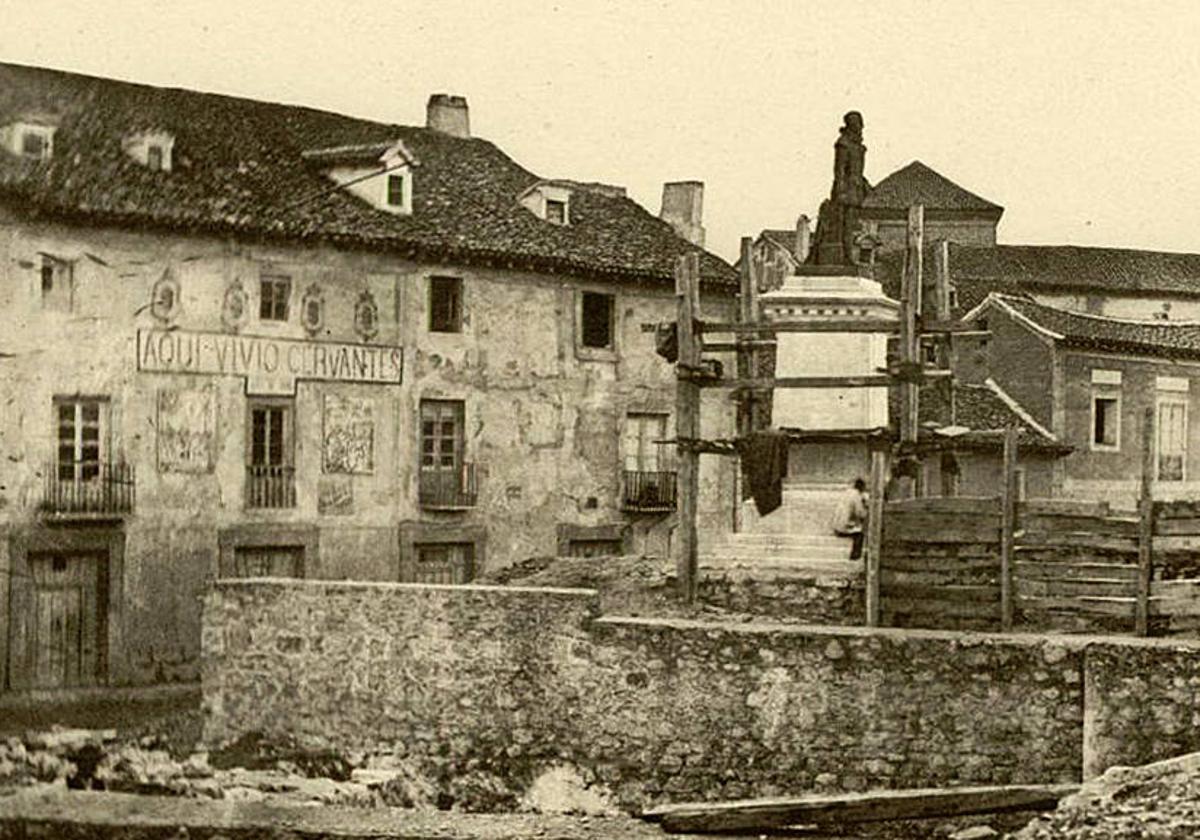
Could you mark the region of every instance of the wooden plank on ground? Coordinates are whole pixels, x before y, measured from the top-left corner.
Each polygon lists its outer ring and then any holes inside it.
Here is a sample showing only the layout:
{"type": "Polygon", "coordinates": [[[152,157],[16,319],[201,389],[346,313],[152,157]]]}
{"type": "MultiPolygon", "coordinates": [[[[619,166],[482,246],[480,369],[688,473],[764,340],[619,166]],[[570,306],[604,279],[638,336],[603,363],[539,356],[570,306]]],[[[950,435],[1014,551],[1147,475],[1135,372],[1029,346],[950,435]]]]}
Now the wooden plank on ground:
{"type": "Polygon", "coordinates": [[[1021,551],[1050,548],[1069,548],[1078,552],[1099,551],[1137,552],[1139,539],[1135,536],[1099,536],[1089,532],[1059,531],[1032,531],[1028,530],[1018,532],[1016,539],[1016,550],[1021,551]]]}
{"type": "Polygon", "coordinates": [[[996,497],[983,497],[960,496],[956,497],[925,497],[886,502],[885,515],[914,512],[919,513],[954,514],[964,513],[969,514],[991,514],[999,516],[1001,509],[1000,499],[996,497]]]}
{"type": "Polygon", "coordinates": [[[1150,589],[1150,597],[1188,597],[1193,593],[1200,598],[1200,580],[1190,579],[1177,579],[1175,580],[1160,580],[1152,581],[1150,589]]]}
{"type": "Polygon", "coordinates": [[[928,542],[929,534],[923,539],[888,539],[885,534],[884,543],[887,550],[885,556],[921,557],[946,562],[976,558],[998,560],[998,540],[993,540],[974,543],[961,542],[957,543],[946,543],[928,542]]]}
{"type": "Polygon", "coordinates": [[[1050,784],[1044,785],[973,786],[882,791],[721,802],[700,802],[661,806],[644,812],[641,819],[661,823],[664,830],[671,833],[751,831],[805,824],[835,824],[930,818],[1053,808],[1060,799],[1077,792],[1078,784],[1050,784]]]}
{"type": "Polygon", "coordinates": [[[1029,514],[1021,518],[1018,523],[1019,530],[1038,532],[1063,532],[1089,534],[1100,536],[1120,536],[1137,537],[1139,521],[1137,517],[1094,517],[1071,515],[1029,514]]]}

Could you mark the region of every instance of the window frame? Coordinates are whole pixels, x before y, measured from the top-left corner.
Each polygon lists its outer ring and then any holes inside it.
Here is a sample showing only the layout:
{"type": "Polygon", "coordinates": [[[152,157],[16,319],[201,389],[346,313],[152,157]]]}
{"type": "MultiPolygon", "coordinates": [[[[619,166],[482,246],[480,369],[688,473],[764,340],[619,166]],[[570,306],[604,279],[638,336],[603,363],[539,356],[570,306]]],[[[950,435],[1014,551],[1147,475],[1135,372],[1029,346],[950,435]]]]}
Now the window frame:
{"type": "Polygon", "coordinates": [[[423,472],[445,472],[461,470],[466,459],[465,418],[466,420],[465,400],[422,398],[418,406],[418,442],[417,457],[419,470],[423,472]],[[452,462],[448,465],[442,463],[442,442],[448,438],[436,428],[436,424],[446,422],[443,415],[429,417],[427,421],[435,424],[434,434],[430,437],[426,435],[427,408],[431,414],[434,410],[443,409],[448,411],[454,424],[453,434],[449,438],[452,445],[451,454],[452,462]],[[434,443],[431,453],[432,463],[426,463],[426,439],[431,439],[434,443]]]}
{"type": "Polygon", "coordinates": [[[55,462],[55,479],[60,482],[82,483],[103,478],[110,460],[111,402],[107,396],[64,395],[52,397],[55,462]],[[90,427],[96,428],[95,459],[84,459],[83,454],[87,446],[84,440],[84,430],[90,427]],[[64,428],[71,428],[71,460],[63,462],[64,440],[62,435],[64,428]],[[87,420],[83,415],[84,406],[96,406],[96,418],[94,422],[87,420]],[[69,425],[64,424],[61,408],[71,406],[73,410],[69,425]],[[70,476],[64,476],[64,467],[70,470],[70,476]],[[95,470],[89,474],[88,465],[95,470]]]}
{"type": "Polygon", "coordinates": [[[386,175],[384,187],[384,202],[387,207],[404,210],[408,205],[407,197],[408,193],[407,176],[403,173],[390,172],[386,175]],[[398,201],[394,200],[397,196],[398,187],[398,201]]]}
{"type": "Polygon", "coordinates": [[[666,411],[630,411],[626,413],[621,456],[624,471],[645,472],[671,472],[676,471],[670,455],[670,447],[665,444],[654,444],[651,425],[657,424],[658,436],[665,439],[670,419],[670,413],[666,411]],[[636,429],[636,452],[630,452],[630,445],[635,439],[634,429],[636,429]]]}
{"type": "Polygon", "coordinates": [[[293,285],[292,276],[283,273],[263,271],[259,277],[259,321],[266,323],[287,323],[290,318],[290,300],[292,293],[293,285]],[[284,290],[282,305],[282,317],[277,317],[280,287],[284,290]]]}
{"type": "Polygon", "coordinates": [[[544,198],[544,219],[552,224],[563,226],[569,225],[569,201],[565,198],[554,198],[548,196],[544,198]],[[561,215],[556,218],[551,216],[551,205],[561,208],[561,215]]]}
{"type": "MultiPolygon", "coordinates": [[[[248,400],[246,405],[245,450],[244,467],[295,467],[295,401],[291,398],[253,398],[248,400]],[[264,439],[264,451],[268,460],[257,464],[254,459],[255,448],[254,416],[256,411],[282,411],[280,450],[281,448],[281,460],[278,464],[270,462],[270,439],[264,439]]],[[[268,437],[271,431],[267,429],[268,437]]]]}
{"type": "Polygon", "coordinates": [[[427,309],[427,330],[431,333],[463,333],[464,289],[465,285],[461,277],[439,275],[429,277],[426,297],[427,309]],[[436,296],[447,295],[452,307],[449,313],[439,313],[435,301],[436,296]],[[439,314],[445,314],[449,316],[445,321],[439,320],[439,314]]]}
{"type": "Polygon", "coordinates": [[[75,284],[74,270],[75,262],[44,252],[39,252],[41,262],[39,268],[41,302],[42,308],[54,311],[73,312],[75,284]],[[48,278],[50,282],[48,289],[47,284],[48,278]]]}
{"type": "Polygon", "coordinates": [[[1110,386],[1094,387],[1091,392],[1090,399],[1091,409],[1090,413],[1089,436],[1090,450],[1100,452],[1119,452],[1121,447],[1122,415],[1121,394],[1119,390],[1110,386]],[[1112,413],[1115,419],[1113,437],[1115,443],[1109,444],[1096,440],[1097,409],[1098,403],[1102,400],[1113,404],[1112,413]]]}
{"type": "Polygon", "coordinates": [[[1159,391],[1156,396],[1155,413],[1155,438],[1154,442],[1155,472],[1155,482],[1180,483],[1187,481],[1188,433],[1189,417],[1188,392],[1169,392],[1159,391]],[[1167,431],[1163,409],[1168,407],[1182,409],[1182,428],[1179,436],[1182,442],[1181,448],[1169,454],[1180,457],[1179,478],[1163,478],[1163,459],[1166,454],[1163,446],[1164,436],[1167,431]]]}
{"type": "Polygon", "coordinates": [[[618,345],[618,295],[614,292],[591,289],[582,289],[578,291],[576,307],[576,349],[581,356],[588,357],[612,358],[616,356],[618,345]],[[607,321],[608,343],[604,345],[585,344],[585,338],[587,331],[587,301],[591,298],[602,298],[607,299],[607,321]]]}

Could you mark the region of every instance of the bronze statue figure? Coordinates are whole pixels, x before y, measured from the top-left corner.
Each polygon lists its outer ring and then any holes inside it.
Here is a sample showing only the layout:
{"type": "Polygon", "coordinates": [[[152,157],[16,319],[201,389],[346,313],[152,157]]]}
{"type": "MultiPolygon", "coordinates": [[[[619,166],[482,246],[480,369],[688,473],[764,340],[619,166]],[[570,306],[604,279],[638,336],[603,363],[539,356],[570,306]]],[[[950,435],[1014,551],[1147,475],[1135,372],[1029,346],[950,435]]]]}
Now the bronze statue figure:
{"type": "Polygon", "coordinates": [[[835,144],[834,177],[830,198],[822,202],[819,212],[814,244],[810,251],[808,262],[818,265],[851,265],[858,262],[854,240],[858,232],[859,212],[869,187],[863,175],[866,148],[862,141],[863,121],[860,112],[852,111],[845,114],[839,136],[835,144]]]}

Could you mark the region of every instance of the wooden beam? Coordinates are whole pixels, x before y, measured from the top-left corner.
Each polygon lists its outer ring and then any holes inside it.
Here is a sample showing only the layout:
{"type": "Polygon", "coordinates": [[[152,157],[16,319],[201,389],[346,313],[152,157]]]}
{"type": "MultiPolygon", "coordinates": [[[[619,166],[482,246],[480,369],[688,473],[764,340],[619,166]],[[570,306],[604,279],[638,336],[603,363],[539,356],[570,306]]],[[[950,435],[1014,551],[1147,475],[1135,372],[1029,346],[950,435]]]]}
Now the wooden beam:
{"type": "Polygon", "coordinates": [[[896,333],[898,329],[898,321],[880,319],[876,321],[823,319],[810,321],[779,321],[761,320],[757,323],[727,322],[703,322],[702,327],[704,333],[734,333],[738,334],[764,332],[784,333],[801,332],[830,333],[896,333]]]}
{"type": "MultiPolygon", "coordinates": [[[[900,359],[902,364],[920,363],[920,341],[917,329],[917,319],[921,312],[921,287],[923,280],[923,267],[924,205],[913,205],[908,212],[906,251],[901,288],[900,315],[900,359]]],[[[919,417],[919,386],[914,383],[905,382],[900,385],[901,405],[899,421],[900,446],[915,443],[918,437],[919,417]]],[[[913,496],[916,483],[911,476],[900,477],[897,487],[899,498],[907,498],[913,496]]]]}
{"type": "MultiPolygon", "coordinates": [[[[676,266],[678,364],[676,406],[676,439],[683,441],[697,441],[700,437],[700,388],[686,373],[700,365],[700,341],[694,330],[695,319],[699,316],[699,273],[698,256],[694,252],[679,257],[676,266]]],[[[693,446],[681,445],[679,449],[677,485],[678,501],[678,533],[677,582],[679,597],[687,604],[693,603],[696,595],[698,559],[697,529],[699,453],[693,446]]]]}
{"type": "Polygon", "coordinates": [[[778,342],[774,339],[745,339],[734,342],[707,342],[702,345],[702,352],[741,352],[746,351],[751,356],[750,367],[754,371],[752,348],[770,346],[775,346],[778,342]]]}
{"type": "Polygon", "coordinates": [[[894,378],[886,373],[877,375],[756,378],[714,379],[698,379],[697,383],[700,388],[758,388],[762,389],[785,388],[844,388],[867,387],[887,387],[894,378]]]}
{"type": "Polygon", "coordinates": [[[1079,784],[1048,784],[1042,785],[980,786],[879,791],[859,793],[705,803],[689,803],[664,806],[643,812],[642,819],[660,823],[668,833],[752,831],[805,824],[854,823],[909,819],[938,818],[974,814],[1051,809],[1060,799],[1079,791],[1079,784]]]}
{"type": "Polygon", "coordinates": [[[884,506],[887,477],[887,451],[875,449],[871,453],[871,467],[869,487],[867,529],[865,551],[866,625],[870,627],[878,627],[880,622],[880,579],[881,557],[883,545],[883,528],[884,506]]]}
{"type": "Polygon", "coordinates": [[[1003,477],[1002,516],[1000,536],[1000,584],[1001,606],[1001,630],[1007,632],[1012,630],[1014,615],[1014,596],[1013,581],[1014,563],[1013,550],[1016,527],[1018,436],[1018,427],[1010,423],[1005,432],[1003,455],[1003,477]]]}
{"type": "Polygon", "coordinates": [[[1155,466],[1155,409],[1149,406],[1143,413],[1141,443],[1142,450],[1140,491],[1138,504],[1139,516],[1138,545],[1138,572],[1135,615],[1135,633],[1139,636],[1148,636],[1149,598],[1152,575],[1153,521],[1153,486],[1155,466]]]}

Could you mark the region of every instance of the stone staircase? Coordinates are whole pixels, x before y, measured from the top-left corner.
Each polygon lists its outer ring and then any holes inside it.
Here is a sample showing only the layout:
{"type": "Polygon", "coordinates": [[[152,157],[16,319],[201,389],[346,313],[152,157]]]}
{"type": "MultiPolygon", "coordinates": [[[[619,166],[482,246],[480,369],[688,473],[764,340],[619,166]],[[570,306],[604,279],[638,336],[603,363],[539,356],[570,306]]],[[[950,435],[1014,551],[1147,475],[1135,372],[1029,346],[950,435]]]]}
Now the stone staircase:
{"type": "Polygon", "coordinates": [[[759,571],[792,575],[846,576],[863,572],[863,561],[849,561],[850,539],[833,535],[831,527],[842,487],[827,485],[793,485],[785,487],[782,507],[763,518],[758,515],[751,500],[744,503],[742,519],[743,529],[702,550],[699,564],[703,569],[759,571]]]}

